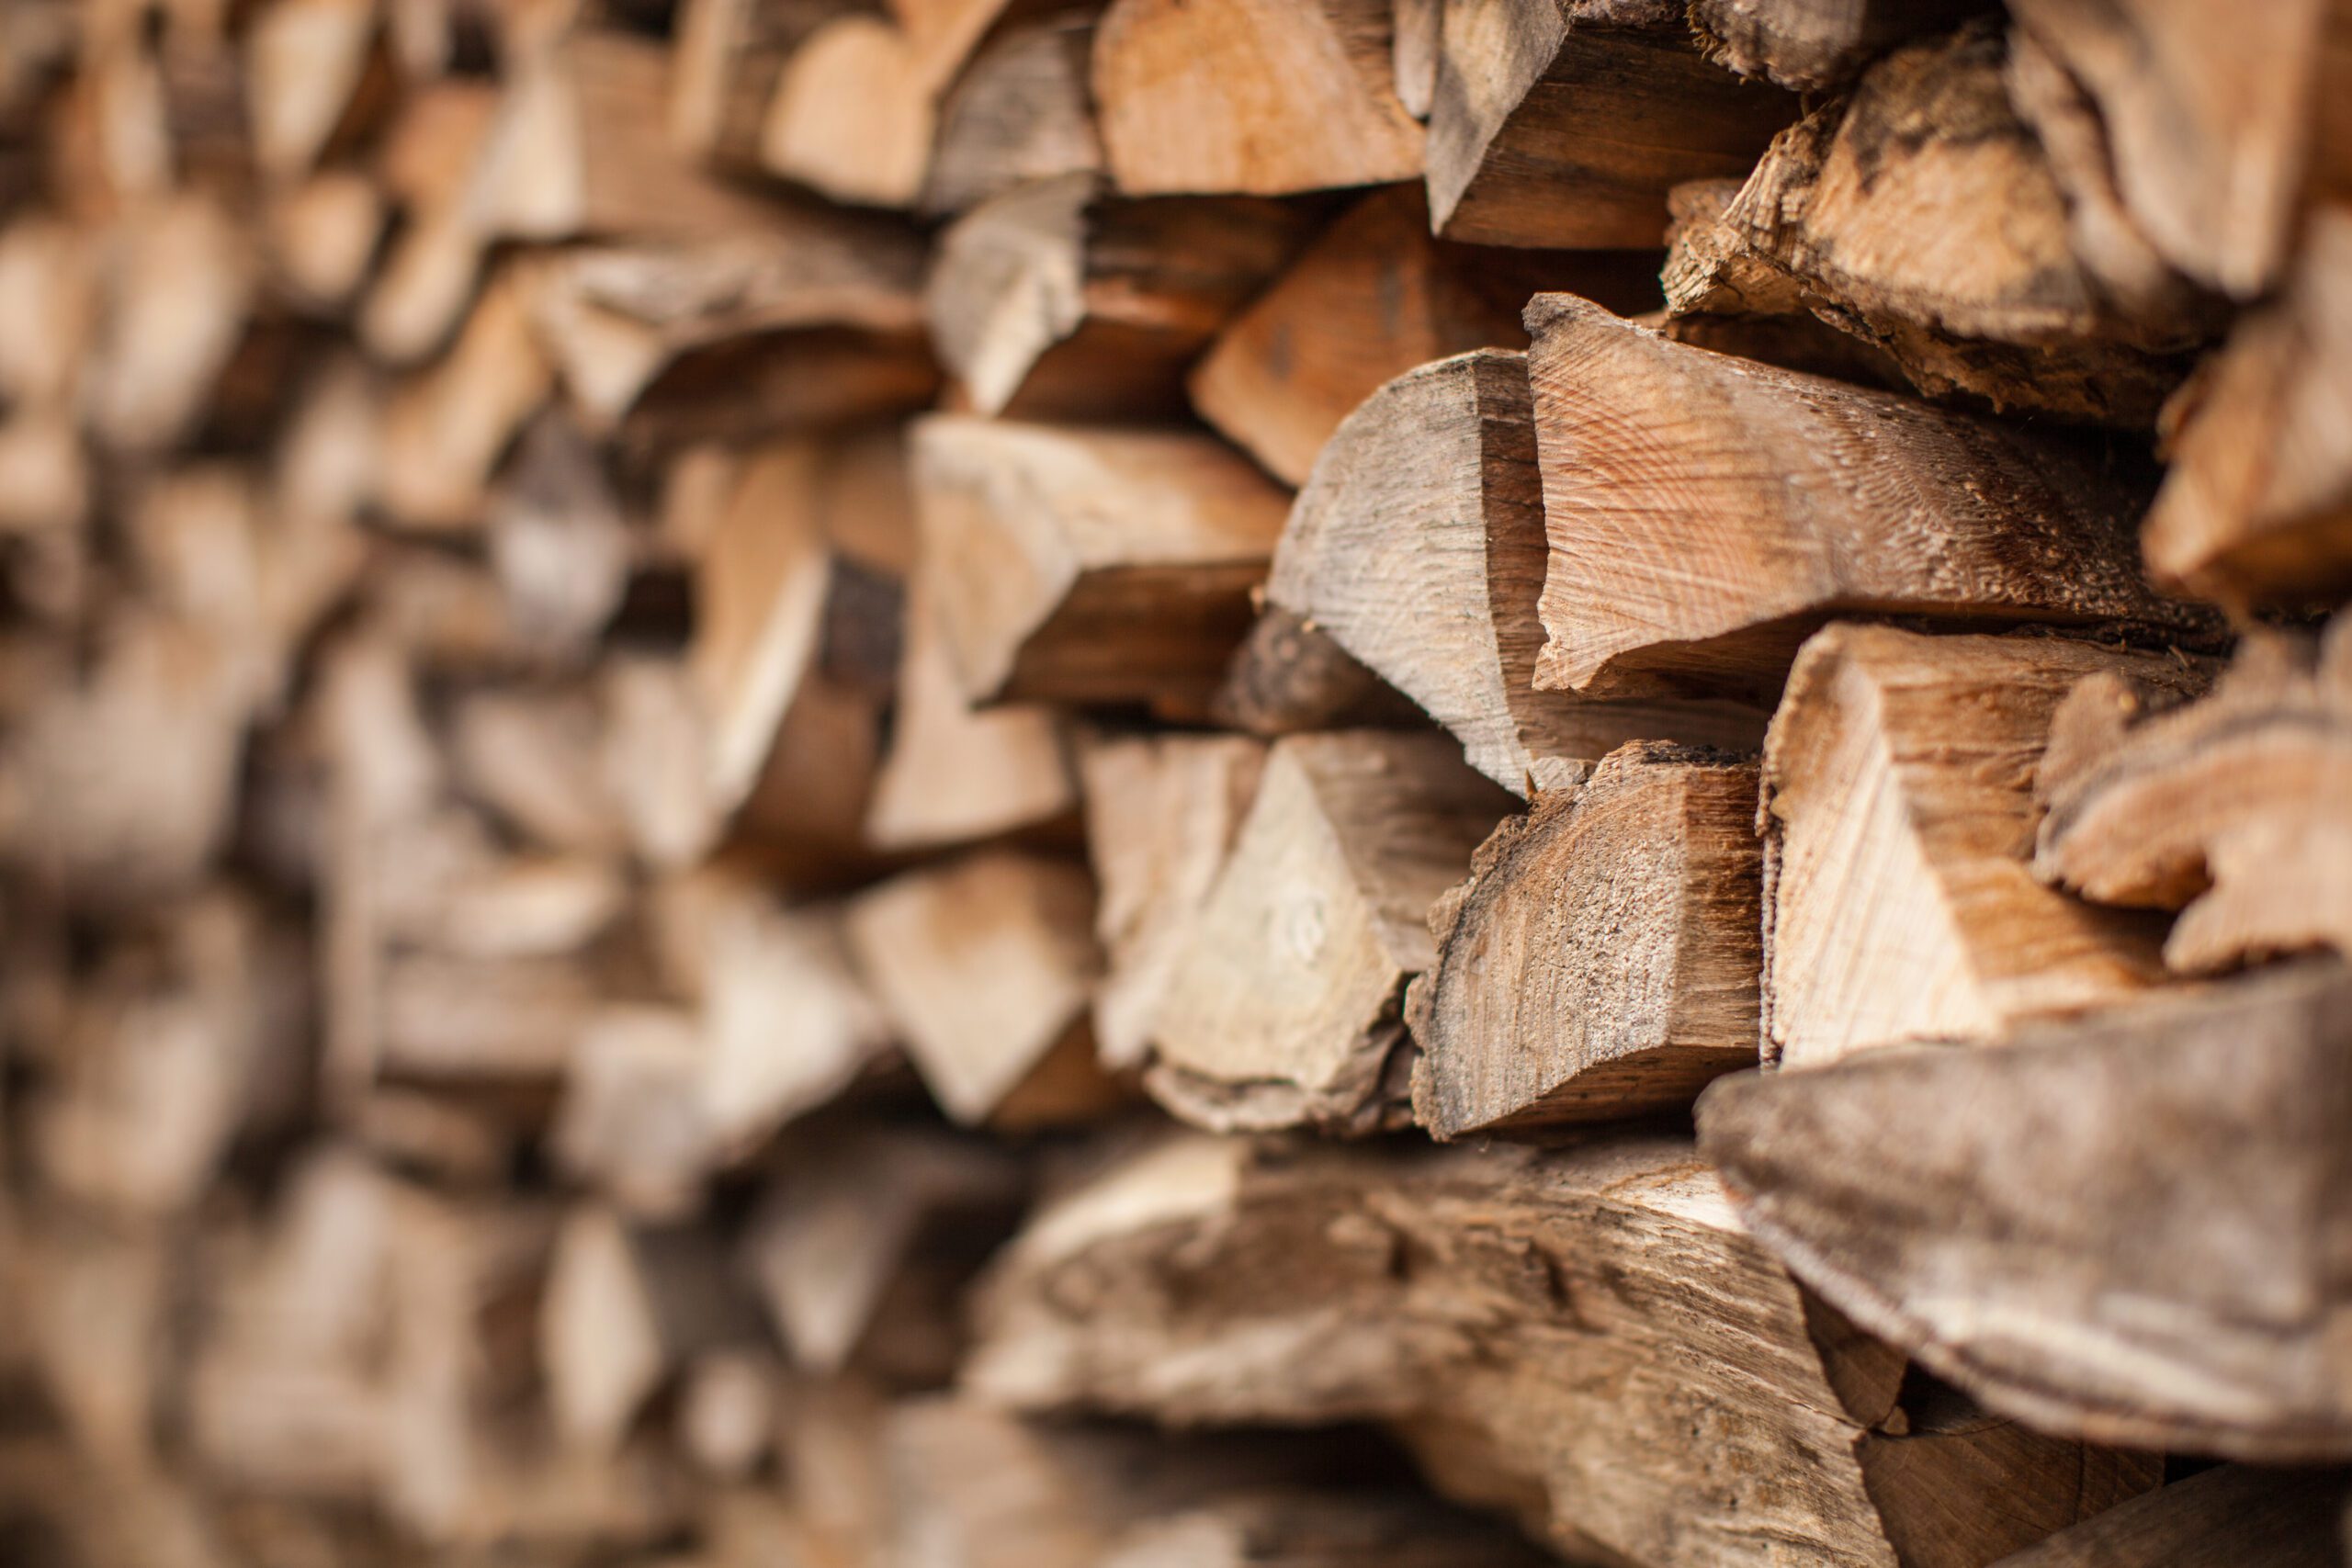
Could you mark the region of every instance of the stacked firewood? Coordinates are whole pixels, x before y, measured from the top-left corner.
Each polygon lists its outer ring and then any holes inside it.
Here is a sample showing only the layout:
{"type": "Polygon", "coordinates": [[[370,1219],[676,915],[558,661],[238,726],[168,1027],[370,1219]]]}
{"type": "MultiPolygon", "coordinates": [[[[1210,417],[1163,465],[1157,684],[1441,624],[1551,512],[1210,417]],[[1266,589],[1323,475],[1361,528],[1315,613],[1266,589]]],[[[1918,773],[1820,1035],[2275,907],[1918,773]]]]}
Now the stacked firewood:
{"type": "Polygon", "coordinates": [[[1484,1568],[1510,1565],[2341,1563],[2352,1375],[2352,0],[0,0],[0,1562],[28,1568],[662,1564],[662,1568],[1484,1568]]]}

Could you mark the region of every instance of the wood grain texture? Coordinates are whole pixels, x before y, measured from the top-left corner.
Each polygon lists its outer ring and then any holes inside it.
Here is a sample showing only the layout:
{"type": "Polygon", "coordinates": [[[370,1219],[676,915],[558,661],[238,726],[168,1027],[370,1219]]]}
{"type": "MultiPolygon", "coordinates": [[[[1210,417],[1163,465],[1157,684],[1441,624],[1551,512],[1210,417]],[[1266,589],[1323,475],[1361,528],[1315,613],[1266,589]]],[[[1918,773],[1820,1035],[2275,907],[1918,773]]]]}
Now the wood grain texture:
{"type": "Polygon", "coordinates": [[[1096,16],[1082,7],[1007,28],[1001,35],[981,47],[940,103],[935,143],[921,202],[922,211],[936,216],[959,212],[1026,184],[1073,175],[1100,175],[1105,162],[1088,84],[1096,16]]]}
{"type": "Polygon", "coordinates": [[[1528,817],[1508,820],[1476,852],[1468,880],[1441,897],[1429,915],[1438,959],[1409,987],[1405,1016],[1421,1053],[1414,1069],[1414,1120],[1442,1141],[1481,1132],[1618,1118],[1686,1105],[1712,1077],[1753,1062],[1758,1028],[1760,852],[1753,831],[1758,774],[1754,764],[1653,743],[1613,750],[1583,784],[1543,795],[1528,817]]]}
{"type": "Polygon", "coordinates": [[[1700,1100],[1702,1151],[1723,1170],[1747,1222],[1803,1279],[1854,1319],[1988,1404],[2039,1427],[2110,1441],[2263,1461],[2340,1460],[2352,1446],[2352,1388],[2341,1365],[2342,1121],[2352,1085],[2352,996],[2340,968],[2312,964],[2146,1002],[2080,1021],[2019,1030],[1995,1050],[1915,1049],[1807,1071],[1724,1078],[1700,1100]]]}
{"type": "Polygon", "coordinates": [[[1528,358],[1550,552],[1540,610],[1550,638],[1534,674],[1538,685],[1599,694],[1695,688],[1770,696],[1803,636],[1838,610],[1906,614],[1975,623],[2119,624],[2177,638],[2211,628],[2196,609],[2158,596],[2143,582],[2129,538],[2144,491],[2129,469],[2053,439],[1830,381],[1681,346],[1567,295],[1539,295],[1529,308],[1535,345],[1528,358]]]}
{"type": "Polygon", "coordinates": [[[1941,30],[1989,7],[1981,0],[1692,0],[1689,17],[1711,59],[1742,75],[1764,77],[1783,87],[1801,92],[1821,92],[1850,82],[1878,53],[1915,37],[1941,30]]]}
{"type": "Polygon", "coordinates": [[[2085,904],[2035,880],[2030,863],[2038,814],[2032,773],[2059,707],[2081,679],[2122,671],[2176,692],[2197,689],[2203,672],[2165,658],[2050,638],[1929,637],[1883,627],[1837,625],[1806,643],[1766,743],[1759,821],[1766,850],[1765,1055],[1790,1066],[1808,1066],[1888,1043],[1997,1039],[2021,1020],[2112,1005],[2163,979],[2161,920],[2085,904]]]}
{"type": "Polygon", "coordinates": [[[2352,955],[2352,623],[2339,619],[2318,645],[2278,632],[2250,634],[2210,694],[2182,705],[2175,693],[2136,687],[2120,671],[2086,679],[2059,708],[2034,792],[2046,809],[2037,834],[2036,874],[2099,902],[2181,912],[2165,942],[2166,966],[2191,974],[2226,970],[2279,954],[2322,950],[2352,955]]]}
{"type": "Polygon", "coordinates": [[[1883,1408],[1858,1419],[1833,1391],[1804,1296],[1734,1215],[1717,1183],[1682,1139],[1625,1136],[1558,1152],[1282,1145],[1177,1134],[1106,1159],[1091,1180],[1044,1207],[984,1281],[967,1389],[986,1401],[1030,1411],[1100,1410],[1182,1425],[1378,1420],[1401,1436],[1441,1492],[1512,1513],[1531,1533],[1570,1560],[1670,1565],[1745,1563],[1781,1551],[1817,1562],[1893,1565],[1890,1530],[1931,1518],[1951,1562],[1991,1560],[2154,1483],[2154,1466],[1992,1424],[1951,1439],[1879,1436],[1908,1423],[1883,1408]],[[1925,1517],[1873,1503],[1871,1476],[1915,1465],[1935,1505],[1925,1517]],[[1809,1456],[1803,1487],[1781,1485],[1777,1464],[1792,1450],[1809,1456]],[[1972,1469],[2006,1445],[2020,1462],[1972,1469]],[[1694,1428],[1708,1461],[1688,1461],[1694,1428]]]}
{"type": "Polygon", "coordinates": [[[1544,522],[1524,356],[1508,351],[1482,351],[1422,367],[1381,388],[1342,423],[1290,512],[1267,587],[1268,603],[1306,619],[1456,736],[1471,766],[1520,795],[1576,782],[1602,755],[1628,739],[1662,738],[1749,748],[1760,738],[1759,715],[1734,702],[1601,701],[1533,688],[1543,636],[1536,612],[1545,569],[1544,522]]]}
{"type": "Polygon", "coordinates": [[[1476,847],[1510,807],[1510,797],[1461,763],[1450,740],[1435,735],[1360,731],[1287,737],[1269,749],[1263,775],[1223,869],[1201,905],[1149,1030],[1155,1054],[1146,1087],[1180,1115],[1219,1131],[1306,1124],[1361,1134],[1405,1121],[1408,1089],[1401,1007],[1404,984],[1437,956],[1425,919],[1431,901],[1461,877],[1476,847]]]}
{"type": "Polygon", "coordinates": [[[2267,1470],[2224,1464],[2132,1499],[2001,1562],[1997,1568],[2222,1568],[2254,1560],[2283,1568],[2336,1568],[2344,1560],[2342,1514],[2348,1483],[2341,1472],[2267,1470]]]}
{"type": "Polygon", "coordinates": [[[1657,245],[1666,231],[1666,194],[1677,182],[1745,174],[1775,131],[1795,116],[1795,99],[1768,85],[1746,83],[1707,62],[1689,37],[1682,6],[1668,0],[1464,0],[1446,6],[1430,123],[1427,184],[1435,231],[1446,238],[1485,244],[1578,248],[1657,245]]]}

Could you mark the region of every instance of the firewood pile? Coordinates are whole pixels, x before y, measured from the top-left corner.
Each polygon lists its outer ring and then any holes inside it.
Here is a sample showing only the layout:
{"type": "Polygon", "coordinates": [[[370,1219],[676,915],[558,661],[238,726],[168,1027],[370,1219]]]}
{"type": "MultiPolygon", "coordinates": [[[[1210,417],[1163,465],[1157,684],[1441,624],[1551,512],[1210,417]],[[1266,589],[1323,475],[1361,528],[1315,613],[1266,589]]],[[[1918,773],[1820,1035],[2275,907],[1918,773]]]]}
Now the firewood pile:
{"type": "Polygon", "coordinates": [[[0,1562],[17,1568],[1398,1568],[2343,1564],[2352,1426],[2352,0],[0,0],[0,1562]]]}

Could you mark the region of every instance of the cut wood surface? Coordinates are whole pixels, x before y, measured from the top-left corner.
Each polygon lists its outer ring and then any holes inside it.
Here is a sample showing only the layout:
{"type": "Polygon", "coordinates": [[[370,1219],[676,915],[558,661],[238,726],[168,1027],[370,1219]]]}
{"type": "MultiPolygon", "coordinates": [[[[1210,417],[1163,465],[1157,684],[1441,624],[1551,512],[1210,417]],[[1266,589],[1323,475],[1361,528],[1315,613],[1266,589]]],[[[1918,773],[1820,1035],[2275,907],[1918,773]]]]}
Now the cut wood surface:
{"type": "Polygon", "coordinates": [[[1389,8],[1376,0],[1312,0],[1288,5],[1261,0],[1112,0],[1094,38],[1093,85],[1108,165],[1118,189],[1131,195],[1224,194],[1273,195],[1408,180],[1423,172],[1423,130],[1396,99],[1389,8]]]}
{"type": "Polygon", "coordinates": [[[1693,0],[1689,13],[1710,57],[1743,75],[1761,75],[1793,91],[1818,92],[1848,82],[1877,54],[1913,37],[1940,30],[1988,8],[1984,0],[1693,0]]]}
{"type": "Polygon", "coordinates": [[[1180,199],[1142,203],[1100,195],[1098,179],[1082,172],[1038,181],[985,202],[945,231],[925,297],[925,315],[943,361],[977,412],[1014,417],[1101,419],[1168,413],[1182,406],[1183,373],[1226,321],[1280,268],[1305,232],[1298,215],[1271,202],[1250,199],[1180,199]]]}
{"type": "Polygon", "coordinates": [[[906,38],[887,18],[850,10],[822,24],[794,51],[780,74],[760,133],[759,156],[763,168],[841,201],[864,206],[904,209],[914,205],[926,182],[934,131],[934,107],[929,85],[906,38]]]}
{"type": "Polygon", "coordinates": [[[2128,911],[2097,908],[2036,881],[2031,863],[2038,816],[2032,762],[2051,740],[2054,716],[2079,681],[2123,676],[2177,694],[2199,689],[2206,672],[2171,659],[2051,638],[1930,637],[1883,627],[1833,626],[1805,645],[1766,744],[1759,821],[1766,851],[1765,1055],[1789,1066],[1813,1066],[1878,1046],[1913,1042],[1997,1039],[2020,1020],[2110,1006],[2163,979],[2161,920],[2128,911]]]}
{"type": "Polygon", "coordinates": [[[1524,348],[1528,337],[1518,317],[1526,297],[1539,287],[1563,287],[1628,310],[1656,302],[1656,257],[1645,254],[1606,252],[1584,255],[1480,252],[1432,239],[1422,188],[1409,184],[1369,195],[1322,232],[1262,295],[1224,329],[1188,378],[1193,404],[1202,416],[1288,485],[1304,485],[1318,451],[1343,418],[1383,383],[1427,362],[1481,347],[1524,348]]]}
{"type": "Polygon", "coordinates": [[[2058,1533],[2039,1545],[2002,1561],[2002,1568],[2220,1568],[2255,1559],[2284,1568],[2337,1568],[2346,1556],[2341,1537],[2345,1500],[2352,1485],[2340,1471],[2285,1471],[2223,1465],[2171,1483],[2058,1533]]]}
{"type": "Polygon", "coordinates": [[[2034,793],[2047,809],[2039,829],[2034,870],[2045,879],[2102,903],[2182,911],[2165,943],[2165,964],[2176,971],[2211,972],[2281,955],[2323,949],[2352,953],[2352,619],[2338,619],[2317,648],[2278,632],[2250,635],[2210,695],[2184,705],[2161,689],[2136,688],[2122,671],[2086,679],[2057,710],[2034,793]]]}
{"type": "Polygon", "coordinates": [[[1754,1061],[1758,1031],[1759,856],[1753,829],[1757,773],[1753,764],[1651,743],[1613,751],[1581,785],[1544,795],[1527,817],[1510,820],[1478,850],[1468,880],[1440,897],[1429,917],[1438,956],[1408,993],[1406,1015],[1420,1054],[1414,1070],[1414,1120],[1442,1140],[1484,1131],[1623,1117],[1686,1104],[1710,1078],[1754,1061]]]}
{"type": "Polygon", "coordinates": [[[1576,782],[1604,754],[1627,739],[1668,738],[1747,748],[1760,738],[1759,715],[1734,702],[1605,702],[1533,688],[1544,636],[1536,611],[1545,572],[1544,522],[1523,355],[1487,350],[1427,365],[1383,387],[1343,423],[1290,513],[1268,585],[1268,602],[1308,621],[1458,737],[1470,765],[1520,795],[1576,782]]]}
{"type": "Polygon", "coordinates": [[[1047,426],[935,415],[916,425],[912,472],[924,551],[940,565],[935,609],[967,695],[976,701],[1032,698],[1076,703],[1145,703],[1195,714],[1207,703],[1250,621],[1250,592],[1262,579],[1283,521],[1283,496],[1243,460],[1209,439],[1190,433],[1047,426]]]}
{"type": "Polygon", "coordinates": [[[1209,713],[1216,722],[1250,734],[1267,738],[1307,731],[1355,728],[1420,728],[1428,717],[1411,700],[1374,674],[1305,615],[1270,604],[1263,609],[1235,652],[1211,700],[1209,713]]]}
{"type": "Polygon", "coordinates": [[[2160,597],[2143,583],[2129,533],[2145,491],[2090,453],[2054,440],[1872,392],[1682,346],[1567,295],[1539,295],[1528,310],[1536,344],[1528,357],[1550,551],[1540,610],[1550,638],[1535,671],[1538,685],[1594,693],[1690,686],[1767,695],[1777,688],[1797,640],[1838,609],[2093,627],[2120,624],[2165,637],[2211,630],[2195,609],[2160,597]]]}
{"type": "Polygon", "coordinates": [[[2274,604],[2298,609],[2335,604],[2352,583],[2352,382],[2345,367],[2345,346],[2352,341],[2352,209],[2335,205],[2313,216],[2306,251],[2280,296],[2242,319],[2227,344],[2183,396],[2171,467],[2142,536],[2153,576],[2238,610],[2274,604]]]}
{"type": "Polygon", "coordinates": [[[1437,957],[1425,918],[1433,900],[1464,874],[1474,850],[1512,806],[1509,795],[1462,764],[1451,741],[1438,736],[1362,731],[1288,737],[1269,749],[1261,780],[1224,867],[1190,923],[1190,933],[1148,1028],[1155,1055],[1146,1086],[1181,1116],[1221,1131],[1309,1125],[1361,1134],[1400,1123],[1408,1117],[1409,1050],[1401,1014],[1404,984],[1437,957]]]}
{"type": "Polygon", "coordinates": [[[2036,139],[2012,107],[2004,78],[2005,39],[1990,19],[1947,37],[1904,48],[1871,68],[1852,91],[1781,134],[1746,183],[1715,217],[1680,222],[1668,272],[1668,295],[1679,311],[1810,313],[1873,342],[1928,396],[1959,395],[1996,409],[2041,410],[2079,421],[2146,428],[2211,318],[2175,313],[2136,319],[2112,305],[2098,277],[2075,258],[2068,202],[2036,139]]]}
{"type": "Polygon", "coordinates": [[[939,105],[936,139],[920,205],[927,214],[956,214],[1022,186],[1072,175],[1101,175],[1104,157],[1094,119],[1089,85],[1095,16],[1089,8],[1079,8],[1010,26],[978,52],[939,105]]]}
{"type": "Polygon", "coordinates": [[[1193,926],[1240,830],[1262,774],[1265,747],[1250,737],[1180,735],[1092,737],[1084,747],[1081,762],[1090,856],[1099,890],[1096,926],[1106,961],[1093,1003],[1093,1028],[1100,1059],[1112,1071],[1132,1071],[1147,1060],[1154,1020],[1167,999],[1193,926]]]}
{"type": "Polygon", "coordinates": [[[1723,1079],[1700,1103],[1701,1139],[1758,1233],[1838,1308],[1988,1403],[2042,1427],[2136,1445],[2291,1462],[2342,1458],[2352,1446],[2352,1410],[2334,1345],[2343,1307],[2329,1275],[2352,1030],[2352,996],[2340,968],[2312,965],[2143,1003],[2078,1022],[2021,1030],[1995,1050],[1894,1052],[1821,1071],[1723,1079]]]}
{"type": "Polygon", "coordinates": [[[1746,83],[1706,61],[1690,37],[1683,6],[1672,0],[1478,0],[1446,6],[1430,117],[1427,178],[1430,213],[1441,236],[1476,243],[1578,248],[1657,245],[1666,232],[1668,190],[1683,180],[1742,175],[1795,110],[1794,98],[1763,84],[1746,83]]]}
{"type": "Polygon", "coordinates": [[[1030,1411],[1095,1410],[1182,1424],[1381,1421],[1402,1437],[1441,1491],[1510,1511],[1564,1556],[1661,1564],[1740,1562],[1780,1549],[1819,1561],[1894,1563],[1890,1538],[1910,1531],[1954,1562],[1992,1560],[2155,1483],[2153,1461],[2079,1448],[2003,1423],[1901,1437],[1909,1423],[1884,1384],[1858,1410],[1840,1400],[1805,1297],[1739,1221],[1685,1140],[1622,1136],[1569,1152],[1283,1149],[1189,1134],[1164,1136],[1107,1163],[1090,1181],[1042,1210],[986,1281],[966,1388],[984,1400],[1030,1411]],[[1695,1425],[1718,1462],[1654,1467],[1633,1457],[1687,1440],[1695,1425]],[[1792,1444],[1815,1456],[1801,1496],[1766,1479],[1792,1444]],[[1995,1519],[1962,1501],[1980,1488],[2005,1500],[1995,1519]],[[2064,1451],[2063,1479],[2041,1467],[2064,1451]]]}

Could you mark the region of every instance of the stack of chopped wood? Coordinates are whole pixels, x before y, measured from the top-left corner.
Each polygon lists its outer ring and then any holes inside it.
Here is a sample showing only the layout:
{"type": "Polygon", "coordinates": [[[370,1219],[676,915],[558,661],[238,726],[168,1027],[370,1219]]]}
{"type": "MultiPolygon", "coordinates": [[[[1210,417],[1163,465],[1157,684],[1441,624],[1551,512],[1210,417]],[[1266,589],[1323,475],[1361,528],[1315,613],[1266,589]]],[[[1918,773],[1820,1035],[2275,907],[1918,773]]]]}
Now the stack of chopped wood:
{"type": "Polygon", "coordinates": [[[0,1551],[9,1567],[1377,1568],[2343,1563],[2352,1413],[2352,0],[0,0],[0,1551]]]}

